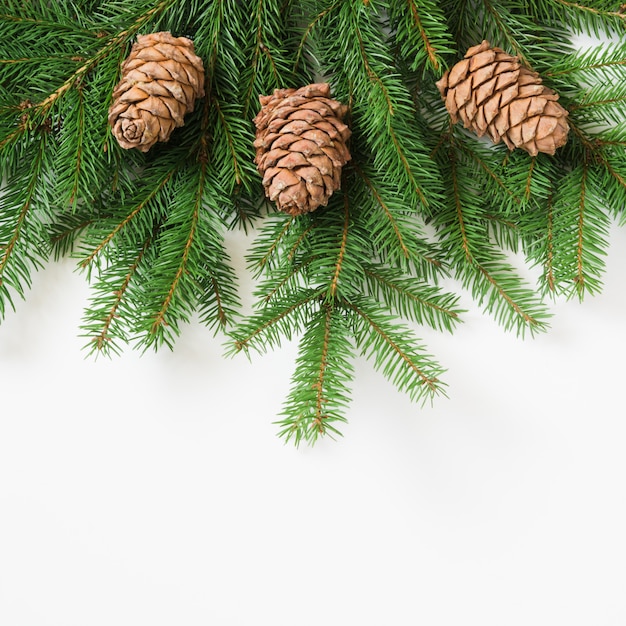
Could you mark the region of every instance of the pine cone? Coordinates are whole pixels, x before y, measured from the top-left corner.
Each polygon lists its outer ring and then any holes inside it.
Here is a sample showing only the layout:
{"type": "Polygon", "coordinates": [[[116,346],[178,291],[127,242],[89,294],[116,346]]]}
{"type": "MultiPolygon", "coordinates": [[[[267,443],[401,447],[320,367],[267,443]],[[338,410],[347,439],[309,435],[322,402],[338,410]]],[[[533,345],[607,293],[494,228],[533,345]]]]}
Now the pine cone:
{"type": "Polygon", "coordinates": [[[278,209],[292,215],[300,215],[313,211],[321,205],[325,206],[333,192],[340,188],[342,167],[352,158],[345,144],[352,132],[342,121],[348,107],[330,98],[330,86],[324,83],[310,85],[297,89],[276,89],[272,95],[259,97],[262,108],[254,120],[257,130],[254,145],[256,149],[255,162],[263,178],[266,196],[276,203],[278,209]]]}
{"type": "Polygon", "coordinates": [[[108,116],[108,121],[119,144],[125,149],[136,148],[145,153],[158,141],[166,142],[174,128],[183,125],[185,115],[193,110],[196,98],[204,96],[204,70],[202,60],[195,54],[193,42],[185,37],[174,38],[168,31],[138,36],[128,58],[122,63],[122,78],[114,90],[108,116]]]}
{"type": "Polygon", "coordinates": [[[489,41],[483,41],[480,45],[470,48],[463,59],[446,72],[436,84],[454,123],[461,119],[465,127],[475,132],[479,137],[487,133],[496,144],[502,139],[511,151],[518,146],[534,156],[541,152],[554,155],[556,149],[566,143],[569,127],[567,120],[568,113],[557,101],[559,96],[543,84],[538,74],[521,65],[517,57],[511,56],[499,48],[490,46],[489,41]]]}

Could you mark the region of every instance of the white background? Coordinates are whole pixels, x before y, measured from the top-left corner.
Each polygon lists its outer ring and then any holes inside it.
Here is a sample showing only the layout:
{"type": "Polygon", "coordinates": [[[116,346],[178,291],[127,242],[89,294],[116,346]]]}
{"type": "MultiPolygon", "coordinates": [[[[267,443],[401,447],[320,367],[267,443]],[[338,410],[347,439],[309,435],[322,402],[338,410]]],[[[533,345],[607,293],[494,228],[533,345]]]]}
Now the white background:
{"type": "MultiPolygon", "coordinates": [[[[454,336],[421,329],[421,337],[448,368],[449,397],[419,409],[365,362],[357,362],[357,379],[344,438],[298,449],[277,439],[274,421],[287,391],[295,354],[293,343],[263,357],[224,359],[223,342],[196,323],[186,327],[173,352],[127,353],[113,360],[85,358],[78,328],[90,291],[71,261],[54,264],[36,275],[32,291],[0,327],[0,623],[4,626],[252,626],[374,625],[481,626],[623,626],[626,622],[626,419],[624,389],[626,229],[612,229],[604,292],[582,303],[557,301],[549,333],[530,340],[506,333],[463,296],[470,313],[454,336]]],[[[251,240],[236,232],[228,239],[247,294],[251,288],[243,269],[243,255],[251,240]]]]}

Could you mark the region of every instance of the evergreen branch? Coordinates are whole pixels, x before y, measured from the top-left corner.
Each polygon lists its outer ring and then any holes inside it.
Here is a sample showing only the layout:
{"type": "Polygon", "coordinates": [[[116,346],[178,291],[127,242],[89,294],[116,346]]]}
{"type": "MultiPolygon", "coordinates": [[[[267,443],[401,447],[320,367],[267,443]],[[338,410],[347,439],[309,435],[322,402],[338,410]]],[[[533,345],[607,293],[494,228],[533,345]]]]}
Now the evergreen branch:
{"type": "Polygon", "coordinates": [[[284,418],[278,422],[280,426],[279,436],[284,437],[286,441],[293,440],[297,447],[304,440],[311,446],[322,436],[334,437],[341,435],[335,424],[346,422],[345,410],[350,400],[349,386],[353,377],[353,369],[351,361],[353,357],[353,350],[349,337],[349,330],[342,311],[327,302],[319,311],[312,315],[299,345],[296,370],[292,378],[290,391],[281,414],[284,418]]]}
{"type": "Polygon", "coordinates": [[[542,319],[548,316],[545,309],[536,299],[532,291],[524,286],[523,282],[511,268],[500,251],[493,249],[487,238],[486,225],[488,217],[480,200],[481,191],[480,182],[459,158],[463,152],[457,150],[456,141],[451,138],[445,166],[448,170],[452,188],[449,194],[447,210],[441,213],[437,219],[440,236],[447,247],[451,262],[465,288],[470,288],[472,295],[481,306],[486,303],[486,310],[494,315],[505,329],[516,328],[519,333],[545,330],[546,326],[542,319]]]}
{"type": "MultiPolygon", "coordinates": [[[[500,189],[516,204],[521,205],[521,200],[507,185],[502,178],[486,161],[478,152],[477,150],[470,149],[466,143],[460,142],[458,145],[459,149],[469,156],[472,160],[476,162],[479,166],[496,185],[500,189]]],[[[529,188],[532,171],[532,165],[529,173],[526,190],[524,195],[527,197],[527,192],[529,188]]]]}
{"type": "Polygon", "coordinates": [[[337,288],[339,280],[339,276],[341,272],[346,251],[347,242],[350,219],[350,211],[348,198],[347,194],[343,194],[344,204],[344,217],[341,241],[335,265],[334,273],[329,285],[328,294],[330,298],[334,298],[337,293],[337,288]]]}
{"type": "Polygon", "coordinates": [[[362,227],[371,243],[372,255],[381,263],[400,268],[405,272],[414,274],[422,278],[436,281],[448,272],[447,264],[443,260],[440,247],[429,240],[423,220],[405,205],[406,199],[401,190],[373,167],[365,164],[361,167],[355,164],[352,169],[357,175],[356,179],[349,181],[352,205],[359,208],[357,221],[362,227]]]}
{"type": "Polygon", "coordinates": [[[524,309],[492,273],[482,264],[475,264],[478,270],[486,279],[490,285],[492,285],[499,297],[522,319],[523,323],[531,328],[538,327],[542,325],[538,318],[526,312],[524,309]]]}
{"type": "Polygon", "coordinates": [[[576,274],[574,278],[574,283],[578,292],[582,294],[585,288],[585,278],[583,256],[584,245],[583,244],[583,237],[586,202],[586,187],[588,172],[588,165],[586,161],[582,167],[582,173],[580,187],[580,197],[578,206],[579,214],[577,228],[576,263],[576,274]]]}
{"type": "Polygon", "coordinates": [[[42,166],[44,151],[44,141],[42,137],[39,143],[39,149],[34,162],[34,170],[31,175],[30,179],[25,191],[25,196],[23,201],[17,212],[17,216],[11,237],[6,244],[1,247],[2,253],[0,257],[0,286],[4,284],[4,279],[5,270],[12,256],[25,224],[27,216],[32,207],[32,203],[42,166]]]}
{"type": "Polygon", "coordinates": [[[375,16],[359,2],[352,0],[343,3],[333,19],[325,19],[316,31],[316,50],[322,63],[332,68],[336,92],[351,102],[353,141],[369,148],[376,168],[396,176],[401,181],[407,204],[411,206],[427,207],[430,201],[436,199],[440,189],[440,183],[420,139],[421,132],[416,122],[414,105],[410,94],[395,70],[393,57],[386,51],[385,40],[375,16]]]}
{"type": "Polygon", "coordinates": [[[309,22],[301,38],[297,48],[294,64],[294,74],[297,72],[301,59],[304,53],[306,44],[310,36],[316,25],[331,13],[339,6],[342,0],[338,0],[316,15],[311,22],[309,22]]]}
{"type": "Polygon", "coordinates": [[[10,65],[27,64],[29,63],[41,65],[45,61],[62,61],[66,62],[69,61],[75,63],[81,62],[85,60],[84,58],[76,55],[66,54],[58,54],[56,55],[36,56],[24,57],[20,58],[2,59],[0,57],[0,65],[10,65]]]}
{"type": "Polygon", "coordinates": [[[78,27],[77,24],[66,24],[62,22],[51,20],[46,20],[1,13],[0,16],[0,21],[20,23],[24,23],[30,26],[35,25],[41,26],[49,31],[57,29],[74,33],[78,31],[86,35],[97,37],[101,37],[101,33],[91,30],[78,27]]]}
{"type": "Polygon", "coordinates": [[[274,345],[279,345],[281,335],[290,338],[296,329],[295,324],[302,319],[296,316],[293,320],[288,319],[312,303],[319,300],[321,293],[321,289],[305,289],[291,293],[287,304],[282,301],[265,308],[263,312],[252,317],[234,333],[234,340],[230,352],[248,351],[252,347],[261,352],[274,345]]]}
{"type": "Polygon", "coordinates": [[[239,101],[244,59],[239,58],[241,54],[237,38],[242,27],[242,11],[237,0],[221,0],[217,2],[211,2],[196,35],[198,54],[208,57],[208,62],[205,67],[206,80],[205,93],[201,123],[201,150],[206,163],[211,163],[220,185],[228,198],[223,198],[235,211],[236,197],[240,186],[249,187],[254,172],[252,143],[254,138],[250,126],[249,120],[244,117],[239,101]]]}
{"type": "Polygon", "coordinates": [[[391,226],[400,249],[403,255],[406,259],[409,259],[411,255],[403,237],[396,219],[392,214],[389,208],[378,191],[374,186],[371,181],[357,165],[356,170],[363,180],[372,194],[376,202],[382,209],[386,219],[387,219],[391,226]]]}
{"type": "MultiPolygon", "coordinates": [[[[214,327],[215,331],[225,331],[228,325],[232,323],[238,312],[240,305],[231,267],[220,268],[218,264],[214,262],[214,266],[206,271],[197,282],[202,289],[199,301],[199,321],[209,327],[214,327]]],[[[215,250],[213,254],[219,254],[219,250],[215,250]]]]}
{"type": "Polygon", "coordinates": [[[454,325],[461,321],[460,316],[462,312],[458,307],[458,298],[449,294],[442,294],[438,287],[429,287],[426,283],[417,283],[414,279],[399,278],[389,271],[382,268],[366,268],[365,272],[372,295],[376,297],[381,296],[387,307],[397,312],[404,317],[420,324],[426,323],[438,330],[445,330],[452,332],[454,325]]]}
{"type": "MultiPolygon", "coordinates": [[[[296,265],[279,278],[270,277],[270,279],[266,282],[272,286],[268,289],[264,283],[258,288],[258,294],[262,294],[259,306],[263,306],[273,299],[286,288],[285,287],[293,284],[310,262],[309,260],[301,265],[296,265]]],[[[293,285],[294,289],[298,285],[293,285]]]]}
{"type": "MultiPolygon", "coordinates": [[[[95,336],[90,333],[86,336],[90,337],[89,350],[90,353],[96,352],[105,354],[110,350],[117,352],[118,349],[114,342],[112,330],[112,326],[119,318],[119,311],[129,286],[152,240],[148,239],[131,265],[118,288],[112,292],[113,300],[103,318],[98,320],[100,327],[95,336]]],[[[90,331],[94,330],[92,321],[91,325],[86,323],[83,326],[84,329],[90,331]]],[[[95,318],[96,308],[88,318],[95,318]]],[[[95,306],[98,302],[98,298],[92,302],[95,306]]],[[[108,295],[108,289],[105,294],[108,295]]]]}
{"type": "Polygon", "coordinates": [[[223,327],[227,325],[228,320],[228,316],[223,302],[223,298],[221,294],[221,288],[218,282],[215,277],[211,276],[210,280],[213,292],[215,296],[217,309],[217,317],[219,325],[223,327]]]}
{"type": "Polygon", "coordinates": [[[295,219],[295,216],[289,216],[285,221],[284,225],[275,240],[271,244],[264,256],[257,262],[259,269],[263,269],[268,263],[270,258],[273,256],[279,245],[284,238],[287,233],[290,229],[295,219]]]}
{"type": "MultiPolygon", "coordinates": [[[[394,105],[389,93],[389,91],[381,77],[373,70],[364,44],[363,35],[358,25],[355,29],[355,35],[358,42],[358,47],[362,63],[370,82],[371,82],[374,87],[378,87],[383,95],[387,108],[387,112],[390,116],[394,116],[394,105]]],[[[403,163],[406,163],[406,159],[404,159],[402,154],[403,163]]]]}
{"type": "MultiPolygon", "coordinates": [[[[520,204],[520,200],[506,185],[500,176],[474,151],[468,151],[471,157],[489,177],[496,185],[508,195],[511,196],[512,200],[518,204],[520,204]]],[[[463,145],[463,149],[467,151],[467,147],[463,145]]]]}
{"type": "Polygon", "coordinates": [[[167,324],[166,319],[170,310],[174,296],[179,287],[181,280],[187,272],[190,251],[195,242],[198,226],[200,212],[204,190],[205,180],[205,170],[201,165],[197,189],[192,208],[191,215],[191,223],[188,230],[189,231],[173,278],[170,282],[168,290],[163,300],[159,309],[154,317],[150,330],[151,335],[155,335],[163,326],[167,324]]]}
{"type": "Polygon", "coordinates": [[[430,40],[425,30],[420,17],[418,9],[414,0],[406,0],[413,21],[424,43],[424,47],[430,62],[434,70],[439,70],[440,66],[435,49],[430,40]]]}
{"type": "Polygon", "coordinates": [[[626,177],[618,173],[614,168],[610,162],[606,158],[602,158],[602,163],[611,176],[626,193],[626,177]]]}
{"type": "Polygon", "coordinates": [[[439,74],[445,64],[444,56],[454,52],[454,43],[449,31],[445,13],[436,1],[430,0],[390,0],[382,10],[388,14],[391,35],[390,39],[399,56],[399,60],[413,71],[420,71],[424,74],[427,68],[439,74]]]}
{"type": "Polygon", "coordinates": [[[15,140],[27,130],[26,124],[20,124],[14,131],[6,136],[0,143],[0,154],[5,147],[15,140]]]}
{"type": "Polygon", "coordinates": [[[479,306],[485,306],[486,311],[492,314],[505,330],[515,329],[519,336],[524,336],[526,330],[533,334],[547,330],[547,325],[544,320],[550,316],[545,307],[536,297],[533,291],[527,287],[510,266],[506,264],[504,256],[492,252],[491,257],[476,261],[470,265],[460,266],[458,270],[464,286],[469,289],[479,306]]]}
{"type": "Polygon", "coordinates": [[[451,173],[453,188],[454,206],[461,236],[462,247],[465,258],[468,262],[473,262],[473,257],[465,223],[461,199],[461,193],[459,183],[459,177],[457,171],[457,161],[456,154],[453,150],[449,150],[451,173]]]}
{"type": "Polygon", "coordinates": [[[490,14],[509,45],[510,49],[514,51],[515,56],[518,56],[521,62],[528,67],[532,66],[524,54],[520,45],[519,45],[510,29],[506,25],[500,14],[494,7],[492,0],[481,0],[486,8],[488,14],[490,14]]]}
{"type": "Polygon", "coordinates": [[[296,221],[294,216],[289,216],[284,219],[268,222],[272,228],[270,240],[266,243],[265,237],[260,237],[247,258],[249,265],[252,265],[257,277],[267,267],[270,265],[271,261],[275,256],[279,247],[296,221]],[[260,256],[254,253],[261,248],[262,250],[260,256]],[[274,234],[274,227],[278,227],[278,232],[274,234]]]}
{"type": "Polygon", "coordinates": [[[329,340],[330,336],[330,325],[333,309],[329,306],[325,306],[323,337],[318,374],[317,373],[316,381],[312,386],[316,392],[315,407],[315,417],[313,421],[313,426],[319,435],[324,434],[326,430],[324,423],[326,417],[324,413],[325,404],[329,401],[325,396],[325,381],[328,365],[329,340]]]}
{"type": "Polygon", "coordinates": [[[608,105],[623,105],[626,101],[626,94],[615,97],[611,97],[602,99],[586,99],[582,102],[570,105],[569,110],[571,114],[582,109],[598,107],[604,107],[608,105]]]}
{"type": "Polygon", "coordinates": [[[577,295],[579,299],[583,299],[585,293],[597,293],[601,286],[601,276],[604,269],[604,257],[606,253],[609,219],[605,212],[604,201],[604,182],[597,177],[601,171],[591,159],[586,159],[560,180],[555,192],[554,204],[552,260],[551,268],[556,292],[570,296],[577,295]]]}
{"type": "Polygon", "coordinates": [[[587,12],[597,16],[614,18],[626,23],[626,15],[617,11],[612,11],[600,9],[578,3],[565,0],[550,0],[552,4],[561,5],[568,8],[583,12],[587,12]]]}
{"type": "Polygon", "coordinates": [[[600,38],[608,33],[618,33],[624,28],[625,18],[623,11],[615,11],[616,2],[602,1],[589,2],[585,4],[566,0],[548,0],[543,2],[534,2],[533,10],[536,15],[536,19],[556,28],[561,32],[565,31],[592,34],[600,38]]]}
{"type": "Polygon", "coordinates": [[[177,168],[174,168],[166,173],[141,201],[134,205],[131,211],[116,225],[80,263],[80,267],[84,269],[90,266],[93,262],[118,234],[131,223],[154,198],[160,193],[170,180],[175,173],[177,168]]]}
{"type": "Polygon", "coordinates": [[[85,115],[83,91],[80,85],[77,91],[76,124],[76,131],[75,135],[76,143],[72,161],[73,161],[73,170],[71,178],[71,184],[69,196],[67,203],[71,207],[77,203],[78,199],[81,175],[84,135],[85,131],[85,115]]]}
{"type": "Polygon", "coordinates": [[[530,198],[531,194],[533,175],[537,160],[536,157],[531,157],[531,160],[527,178],[526,184],[524,188],[524,198],[526,201],[530,198]]]}
{"type": "MultiPolygon", "coordinates": [[[[394,104],[391,98],[389,91],[381,77],[372,69],[367,52],[365,48],[362,31],[358,27],[354,30],[358,41],[361,58],[364,67],[372,85],[379,88],[386,103],[388,116],[395,116],[394,104]]],[[[408,178],[419,197],[422,204],[427,207],[428,203],[422,190],[416,179],[405,155],[405,151],[394,130],[392,124],[387,124],[387,130],[400,162],[408,178]]]]}
{"type": "Polygon", "coordinates": [[[289,261],[293,261],[296,253],[308,236],[312,231],[314,227],[314,223],[311,223],[304,229],[290,248],[286,256],[289,261]]]}
{"type": "Polygon", "coordinates": [[[547,217],[546,240],[546,258],[544,266],[544,277],[548,290],[553,294],[556,290],[556,284],[554,266],[554,212],[552,195],[550,195],[548,204],[547,217]]]}
{"type": "Polygon", "coordinates": [[[55,261],[67,255],[73,248],[74,243],[79,235],[95,221],[91,210],[88,215],[84,211],[79,214],[72,212],[71,214],[65,213],[56,217],[54,221],[49,226],[49,237],[55,261]]]}
{"type": "Polygon", "coordinates": [[[428,206],[428,201],[409,164],[403,148],[395,132],[391,126],[388,131],[400,160],[408,178],[411,182],[414,190],[417,194],[422,205],[428,206]]]}
{"type": "Polygon", "coordinates": [[[443,370],[425,355],[419,355],[415,348],[409,329],[393,324],[377,311],[376,303],[368,303],[364,299],[354,302],[342,299],[341,305],[354,313],[353,321],[355,325],[355,340],[364,355],[374,359],[375,369],[382,369],[385,376],[395,384],[397,388],[408,393],[412,400],[425,399],[443,391],[443,383],[438,379],[443,370]]]}
{"type": "MultiPolygon", "coordinates": [[[[591,70],[614,68],[619,68],[626,65],[626,59],[622,58],[621,59],[598,62],[589,62],[586,64],[582,64],[574,66],[570,66],[562,69],[555,69],[551,71],[549,70],[543,73],[543,76],[550,78],[557,76],[564,76],[574,74],[572,73],[585,72],[591,70]]],[[[572,59],[568,58],[568,64],[571,63],[572,59]]]]}
{"type": "Polygon", "coordinates": [[[257,0],[256,8],[252,16],[253,22],[251,37],[252,41],[252,54],[248,67],[251,74],[243,96],[243,115],[246,120],[250,115],[255,93],[255,87],[259,78],[265,70],[261,67],[263,58],[267,61],[270,75],[262,76],[265,88],[282,86],[283,82],[282,74],[283,70],[272,51],[272,47],[276,42],[276,51],[280,55],[280,39],[275,35],[281,18],[280,9],[275,1],[269,0],[257,0]]]}
{"type": "Polygon", "coordinates": [[[218,100],[219,99],[215,98],[212,101],[214,107],[217,112],[220,122],[226,136],[231,159],[233,165],[234,179],[237,185],[241,184],[242,180],[241,169],[238,156],[234,146],[233,136],[218,100]]]}

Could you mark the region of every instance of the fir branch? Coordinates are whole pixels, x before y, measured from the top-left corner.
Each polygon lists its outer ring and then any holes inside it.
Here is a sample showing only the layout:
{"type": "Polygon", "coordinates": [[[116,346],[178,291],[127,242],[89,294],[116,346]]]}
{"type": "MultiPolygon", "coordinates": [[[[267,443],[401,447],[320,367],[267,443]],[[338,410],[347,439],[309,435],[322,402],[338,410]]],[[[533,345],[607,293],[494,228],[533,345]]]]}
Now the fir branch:
{"type": "MultiPolygon", "coordinates": [[[[401,3],[406,7],[406,12],[409,22],[418,35],[422,42],[422,48],[430,66],[434,71],[439,71],[442,65],[441,55],[447,51],[449,43],[444,24],[443,16],[434,3],[428,2],[416,2],[416,0],[405,0],[401,3]],[[427,32],[426,22],[433,30],[437,28],[438,32],[431,35],[427,32]],[[441,51],[438,50],[441,38],[445,41],[441,43],[441,51]],[[438,24],[437,19],[441,21],[438,24]]],[[[399,10],[398,2],[391,2],[390,7],[391,19],[393,20],[393,9],[399,10]]],[[[413,49],[417,46],[409,34],[411,30],[407,29],[406,37],[410,42],[413,49]]],[[[413,68],[419,67],[420,55],[416,53],[413,68]]],[[[400,42],[403,38],[402,30],[397,27],[400,42]]]]}
{"type": "Polygon", "coordinates": [[[261,353],[266,352],[269,348],[278,347],[283,339],[289,340],[304,327],[311,316],[310,312],[312,303],[319,302],[324,290],[320,289],[303,288],[303,289],[295,290],[286,297],[266,307],[259,313],[252,315],[232,333],[234,340],[227,345],[227,354],[231,355],[240,351],[248,353],[251,348],[261,353]]]}
{"type": "Polygon", "coordinates": [[[543,72],[543,76],[550,79],[556,77],[562,78],[574,75],[578,78],[595,80],[599,78],[608,79],[623,79],[626,65],[626,42],[616,42],[611,45],[604,44],[581,50],[577,50],[571,54],[566,54],[556,61],[553,67],[543,72]]]}
{"type": "Polygon", "coordinates": [[[61,212],[55,215],[48,227],[49,238],[54,260],[57,261],[73,253],[76,241],[80,236],[89,226],[93,224],[94,218],[92,206],[72,212],[61,212]]]}
{"type": "Polygon", "coordinates": [[[302,35],[296,51],[294,65],[294,74],[298,71],[300,65],[303,57],[307,52],[307,45],[312,33],[319,23],[327,17],[340,6],[342,0],[338,0],[333,2],[327,7],[317,13],[307,25],[302,35]]]}
{"type": "Polygon", "coordinates": [[[567,8],[601,17],[613,18],[626,23],[626,15],[622,12],[597,8],[579,3],[566,0],[551,0],[551,4],[556,5],[560,5],[567,8]]]}
{"type": "Polygon", "coordinates": [[[275,89],[287,86],[291,73],[292,64],[286,56],[280,0],[256,0],[256,7],[251,13],[246,40],[249,44],[246,54],[246,69],[242,77],[242,90],[243,115],[245,119],[250,118],[257,108],[258,97],[275,89]]]}
{"type": "Polygon", "coordinates": [[[153,316],[149,332],[151,338],[162,334],[164,328],[172,328],[172,310],[174,297],[181,286],[181,282],[188,272],[190,251],[195,244],[200,216],[200,211],[203,193],[204,181],[204,174],[200,173],[199,182],[190,211],[189,222],[185,227],[186,232],[184,244],[182,250],[176,254],[176,265],[173,277],[170,278],[166,294],[162,299],[157,311],[153,316]]]}
{"type": "Polygon", "coordinates": [[[361,208],[361,218],[372,245],[373,255],[381,261],[395,267],[399,267],[408,272],[414,272],[418,276],[436,281],[442,276],[447,274],[447,268],[437,246],[430,241],[425,231],[425,225],[414,212],[406,206],[405,197],[397,187],[384,177],[370,164],[353,166],[357,177],[351,184],[353,203],[361,208]]]}
{"type": "Polygon", "coordinates": [[[564,177],[555,192],[554,201],[554,224],[551,254],[552,262],[550,267],[556,293],[583,298],[586,293],[598,293],[602,284],[601,278],[605,264],[604,258],[606,254],[609,220],[604,208],[603,193],[599,187],[596,169],[589,161],[584,161],[564,177]]]}
{"type": "Polygon", "coordinates": [[[253,164],[253,136],[251,126],[243,111],[239,98],[242,76],[245,70],[244,59],[241,58],[239,37],[244,21],[241,4],[233,0],[221,0],[217,2],[211,2],[203,8],[204,18],[196,31],[197,53],[207,58],[206,69],[205,99],[203,104],[201,141],[203,148],[203,158],[214,166],[214,170],[221,187],[227,195],[234,194],[241,184],[252,189],[256,173],[253,164]]]}
{"type": "Polygon", "coordinates": [[[349,223],[350,225],[350,209],[348,197],[346,194],[343,195],[344,213],[343,227],[341,237],[341,241],[337,255],[337,259],[335,263],[334,272],[328,288],[328,298],[334,298],[337,294],[337,290],[339,281],[339,277],[342,269],[347,246],[349,223]]]}
{"type": "Polygon", "coordinates": [[[391,381],[398,389],[408,394],[413,401],[431,399],[438,393],[444,393],[444,385],[439,378],[443,371],[431,358],[415,340],[410,329],[393,321],[389,316],[381,312],[376,302],[362,298],[354,301],[342,300],[341,305],[352,312],[351,320],[356,343],[363,355],[373,360],[375,369],[382,370],[385,377],[391,381]]]}
{"type": "Polygon", "coordinates": [[[284,417],[278,423],[280,427],[279,435],[298,446],[303,441],[312,446],[321,436],[337,437],[341,435],[336,424],[346,422],[345,411],[350,401],[350,393],[349,386],[353,378],[353,348],[349,339],[349,330],[343,314],[340,310],[327,303],[311,317],[306,330],[300,342],[295,371],[291,383],[291,389],[281,413],[284,417]]]}
{"type": "Polygon", "coordinates": [[[481,201],[480,180],[461,158],[465,152],[457,150],[456,141],[451,137],[445,165],[452,184],[452,189],[448,196],[447,210],[442,212],[436,219],[440,238],[447,248],[452,268],[465,288],[469,289],[478,304],[485,307],[506,330],[515,329],[518,334],[523,334],[528,330],[531,334],[546,330],[545,320],[548,316],[547,311],[533,292],[513,269],[502,252],[492,247],[487,236],[487,215],[481,201]]]}
{"type": "Polygon", "coordinates": [[[294,265],[285,271],[278,271],[270,273],[265,281],[261,282],[255,292],[259,299],[256,306],[260,308],[264,306],[269,302],[288,290],[292,291],[302,285],[299,280],[311,261],[306,261],[301,264],[294,265]]]}
{"type": "MultiPolygon", "coordinates": [[[[81,269],[88,269],[99,256],[124,229],[128,228],[131,223],[139,217],[144,209],[157,199],[176,172],[178,164],[170,170],[165,172],[155,185],[147,188],[145,196],[140,196],[136,204],[131,205],[129,212],[123,214],[123,218],[119,221],[116,221],[111,229],[106,229],[106,233],[87,254],[80,263],[81,269]]],[[[87,247],[89,240],[94,238],[93,234],[90,234],[89,238],[83,243],[83,247],[87,247]]]]}
{"type": "Polygon", "coordinates": [[[224,305],[228,302],[228,311],[238,305],[234,289],[225,286],[236,284],[224,247],[221,229],[223,225],[217,212],[206,208],[214,209],[215,186],[204,163],[200,163],[179,170],[168,189],[168,210],[151,250],[150,264],[146,271],[144,292],[141,298],[141,315],[137,325],[137,346],[157,348],[163,344],[173,347],[175,337],[179,334],[181,324],[189,322],[191,313],[200,305],[204,321],[222,328],[228,315],[224,305]],[[210,312],[218,317],[214,320],[210,319],[210,312]]]}
{"type": "Polygon", "coordinates": [[[529,67],[531,64],[524,54],[522,47],[517,41],[516,36],[510,26],[511,19],[506,19],[508,11],[503,7],[489,0],[481,0],[485,10],[485,18],[489,17],[502,35],[502,40],[506,42],[505,47],[511,51],[511,53],[518,57],[523,64],[529,67]]]}
{"type": "Polygon", "coordinates": [[[408,260],[412,256],[407,245],[404,240],[398,221],[387,204],[374,186],[372,182],[363,172],[359,167],[357,171],[365,183],[376,203],[382,210],[386,220],[389,224],[393,233],[396,242],[402,256],[408,260]]]}
{"type": "Polygon", "coordinates": [[[223,129],[232,165],[232,170],[234,173],[234,181],[237,186],[242,183],[242,167],[240,163],[239,157],[235,148],[234,133],[229,124],[225,116],[223,109],[217,99],[213,99],[212,103],[217,113],[221,128],[223,129]]]}
{"type": "Polygon", "coordinates": [[[290,245],[289,243],[292,239],[289,235],[303,223],[294,217],[281,215],[266,219],[264,225],[252,245],[246,257],[247,263],[256,279],[265,271],[269,270],[282,260],[279,256],[283,248],[290,245]]]}
{"type": "Polygon", "coordinates": [[[31,268],[39,268],[48,257],[50,248],[46,235],[44,216],[37,206],[37,196],[40,192],[41,174],[45,167],[47,140],[46,132],[40,132],[33,146],[29,146],[26,156],[30,158],[11,174],[6,182],[7,190],[2,193],[2,211],[0,215],[0,321],[4,316],[7,302],[14,309],[11,292],[16,293],[23,298],[26,289],[31,283],[31,268]]]}
{"type": "Polygon", "coordinates": [[[544,283],[552,294],[556,292],[556,284],[554,266],[554,257],[555,253],[554,248],[554,215],[553,198],[551,193],[547,208],[546,248],[546,252],[543,277],[544,283]]]}
{"type": "Polygon", "coordinates": [[[377,300],[381,300],[391,310],[403,317],[419,324],[427,324],[437,330],[452,332],[457,323],[461,321],[460,315],[465,312],[458,307],[459,297],[452,294],[444,293],[437,287],[432,287],[427,283],[399,275],[391,270],[379,267],[372,267],[365,270],[370,294],[377,300]]]}
{"type": "Polygon", "coordinates": [[[230,263],[230,259],[224,245],[223,239],[221,237],[211,245],[211,255],[207,257],[202,271],[196,273],[195,278],[197,285],[197,309],[199,321],[216,332],[221,331],[225,332],[238,316],[241,305],[238,294],[238,284],[230,263]]]}
{"type": "Polygon", "coordinates": [[[406,191],[406,202],[415,207],[425,207],[437,198],[440,191],[440,181],[420,141],[421,132],[415,121],[413,104],[409,93],[397,74],[393,58],[386,49],[384,37],[372,11],[356,0],[343,3],[332,20],[326,15],[315,32],[315,50],[323,64],[331,69],[338,97],[352,101],[353,140],[368,145],[376,168],[396,177],[406,191]]]}
{"type": "MultiPolygon", "coordinates": [[[[96,294],[90,299],[90,305],[85,311],[81,328],[83,332],[83,336],[89,340],[85,347],[89,354],[101,354],[109,356],[113,353],[120,354],[123,348],[118,344],[119,339],[125,343],[129,342],[129,325],[126,321],[128,314],[124,309],[128,300],[127,293],[132,280],[136,275],[145,254],[152,242],[152,237],[146,241],[136,257],[132,259],[125,274],[122,272],[121,279],[116,279],[111,271],[96,287],[96,294]]],[[[118,262],[121,266],[122,258],[118,262]]]]}

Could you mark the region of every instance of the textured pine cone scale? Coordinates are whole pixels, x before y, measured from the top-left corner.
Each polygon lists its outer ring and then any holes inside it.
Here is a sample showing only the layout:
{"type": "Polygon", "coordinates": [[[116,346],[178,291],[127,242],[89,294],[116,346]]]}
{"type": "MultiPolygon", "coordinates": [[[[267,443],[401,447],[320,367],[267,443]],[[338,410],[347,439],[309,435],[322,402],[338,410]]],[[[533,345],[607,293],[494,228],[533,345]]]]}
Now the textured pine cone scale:
{"type": "Polygon", "coordinates": [[[339,102],[330,98],[330,86],[324,82],[295,89],[278,89],[271,95],[260,97],[261,109],[254,120],[257,130],[254,145],[256,150],[255,163],[262,176],[266,195],[271,201],[275,201],[278,209],[293,216],[311,212],[320,206],[325,206],[333,192],[340,188],[342,167],[351,159],[346,143],[352,133],[342,120],[348,108],[339,102]]]}
{"type": "Polygon", "coordinates": [[[113,93],[108,115],[108,121],[120,146],[126,149],[136,148],[145,153],[158,141],[166,142],[175,128],[183,125],[185,115],[193,111],[196,98],[204,96],[204,70],[202,60],[195,54],[193,41],[184,37],[174,37],[167,31],[138,36],[121,68],[122,76],[113,93]]]}
{"type": "Polygon", "coordinates": [[[557,101],[560,96],[543,84],[540,75],[521,65],[518,57],[512,56],[484,40],[481,44],[468,49],[464,58],[446,72],[436,84],[453,122],[463,121],[464,127],[470,129],[480,137],[487,134],[496,145],[502,139],[509,149],[522,148],[534,156],[541,152],[554,155],[555,150],[566,143],[569,127],[567,120],[568,113],[557,101]]]}

